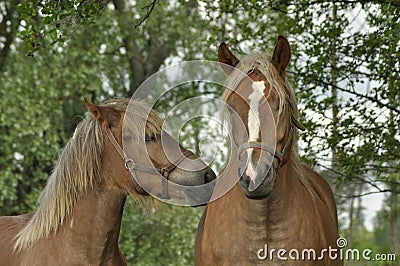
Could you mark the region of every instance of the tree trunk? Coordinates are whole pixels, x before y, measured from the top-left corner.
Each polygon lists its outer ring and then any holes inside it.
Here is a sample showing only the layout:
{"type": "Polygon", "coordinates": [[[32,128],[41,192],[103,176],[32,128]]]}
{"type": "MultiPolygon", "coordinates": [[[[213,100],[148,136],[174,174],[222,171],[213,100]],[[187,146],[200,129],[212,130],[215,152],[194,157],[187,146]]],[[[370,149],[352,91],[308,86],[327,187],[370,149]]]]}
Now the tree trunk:
{"type": "MultiPolygon", "coordinates": [[[[331,54],[330,59],[331,71],[330,76],[331,74],[331,92],[332,102],[331,106],[332,110],[332,138],[335,139],[338,137],[338,130],[337,126],[339,121],[338,114],[338,105],[337,84],[337,80],[338,76],[337,69],[337,52],[336,48],[337,42],[337,38],[334,37],[330,49],[331,54]]],[[[338,162],[336,145],[334,143],[331,148],[332,156],[332,167],[334,174],[338,172],[338,162]]],[[[332,29],[336,29],[337,17],[337,8],[334,2],[333,4],[332,15],[332,29]]],[[[332,177],[338,176],[336,174],[332,177]]],[[[335,143],[335,141],[332,142],[335,143]]]]}
{"type": "MultiPolygon", "coordinates": [[[[357,205],[356,209],[355,218],[356,222],[355,227],[353,238],[355,239],[359,239],[362,235],[363,224],[362,209],[363,209],[362,204],[362,197],[358,197],[357,200],[357,205]]],[[[364,184],[361,182],[359,182],[358,181],[356,191],[357,189],[357,195],[361,195],[364,187],[364,184]]]]}
{"type": "Polygon", "coordinates": [[[132,96],[140,85],[150,76],[159,70],[160,66],[164,63],[165,59],[171,54],[173,47],[165,41],[160,41],[157,34],[149,32],[149,37],[138,36],[134,27],[125,30],[123,27],[124,20],[123,19],[127,12],[133,12],[126,8],[125,9],[126,0],[114,0],[113,3],[120,19],[118,20],[123,36],[123,44],[126,50],[126,55],[129,67],[128,71],[129,77],[129,96],[132,96]],[[140,47],[136,38],[147,38],[146,47],[140,47]]]}
{"type": "Polygon", "coordinates": [[[8,3],[6,1],[4,4],[6,13],[2,15],[2,20],[0,24],[0,36],[5,40],[0,47],[3,46],[0,50],[0,72],[3,71],[6,64],[6,59],[10,51],[11,45],[14,41],[20,24],[20,19],[17,10],[18,5],[21,1],[19,0],[15,0],[8,3]]]}
{"type": "MultiPolygon", "coordinates": [[[[400,174],[395,172],[394,170],[389,170],[390,190],[390,198],[389,202],[390,206],[389,214],[390,224],[390,249],[393,254],[399,254],[399,222],[398,218],[399,212],[399,207],[398,202],[399,200],[398,195],[400,187],[398,182],[400,174]]],[[[389,149],[393,149],[400,144],[399,143],[394,136],[398,136],[397,125],[394,112],[390,109],[389,116],[389,134],[388,145],[389,149]]],[[[393,70],[395,65],[397,61],[393,56],[389,56],[389,65],[394,67],[392,68],[388,68],[386,72],[386,76],[388,87],[388,91],[393,93],[394,96],[398,92],[397,79],[398,76],[392,75],[393,70]]],[[[396,48],[396,44],[391,44],[389,51],[389,54],[395,54],[396,48]]],[[[395,106],[394,97],[389,97],[389,105],[395,106]]],[[[394,165],[398,164],[395,159],[389,162],[394,165]]]]}
{"type": "Polygon", "coordinates": [[[397,192],[398,188],[398,184],[397,184],[394,179],[391,183],[390,205],[390,213],[389,215],[390,219],[390,223],[391,239],[390,244],[391,252],[394,254],[398,254],[399,250],[398,228],[398,223],[399,225],[398,218],[398,197],[397,192]]]}
{"type": "MultiPolygon", "coordinates": [[[[348,246],[351,247],[353,239],[354,234],[355,218],[355,203],[356,199],[353,197],[350,197],[350,204],[348,212],[349,223],[348,232],[346,238],[348,241],[348,246]]],[[[351,196],[353,196],[354,195],[356,190],[355,188],[355,184],[349,184],[350,189],[348,193],[351,196]]]]}

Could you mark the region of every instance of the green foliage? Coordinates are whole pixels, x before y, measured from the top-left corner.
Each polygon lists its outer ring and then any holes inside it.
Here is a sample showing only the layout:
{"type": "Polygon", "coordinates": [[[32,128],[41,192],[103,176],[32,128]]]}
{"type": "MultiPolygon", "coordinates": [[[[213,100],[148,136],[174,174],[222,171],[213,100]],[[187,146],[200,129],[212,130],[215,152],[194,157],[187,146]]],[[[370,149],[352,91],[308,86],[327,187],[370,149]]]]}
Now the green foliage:
{"type": "MultiPolygon", "coordinates": [[[[400,39],[398,34],[394,34],[398,26],[399,10],[394,8],[386,12],[386,5],[378,6],[374,5],[356,6],[354,11],[345,5],[334,5],[328,3],[314,8],[318,10],[314,15],[314,20],[308,21],[306,12],[295,12],[295,20],[300,22],[297,31],[304,32],[307,28],[307,34],[301,34],[304,49],[299,48],[296,60],[296,85],[299,89],[299,97],[301,105],[319,115],[322,119],[314,119],[306,124],[311,132],[303,138],[306,144],[306,153],[317,155],[313,159],[320,162],[328,159],[324,152],[333,148],[337,151],[337,164],[340,168],[341,178],[351,179],[355,174],[365,175],[372,170],[377,176],[376,180],[383,178],[387,173],[387,169],[383,170],[383,165],[389,161],[398,161],[398,156],[389,149],[385,143],[389,141],[393,144],[390,148],[398,147],[398,141],[394,136],[393,132],[399,132],[399,113],[400,100],[394,89],[400,78],[398,68],[392,59],[400,56],[399,50],[396,46],[400,39]],[[354,27],[360,26],[353,22],[349,12],[357,12],[365,12],[367,19],[364,25],[370,31],[357,31],[354,27]],[[316,147],[310,143],[317,139],[326,144],[321,147],[316,147]],[[333,7],[336,11],[335,21],[321,19],[325,16],[333,17],[333,7]],[[336,90],[338,94],[337,99],[331,94],[332,90],[336,90]],[[326,130],[324,135],[319,134],[321,129],[326,130]],[[397,26],[392,24],[397,20],[397,26]],[[336,109],[337,113],[333,114],[336,109]]],[[[392,171],[399,172],[399,165],[392,164],[392,171]]],[[[304,113],[304,117],[314,118],[304,113]]]]}
{"type": "Polygon", "coordinates": [[[18,6],[20,19],[24,21],[26,26],[23,30],[19,32],[19,36],[24,40],[25,48],[29,55],[33,55],[39,48],[43,46],[48,48],[56,43],[62,43],[74,33],[80,27],[94,22],[102,13],[108,1],[79,1],[75,0],[59,1],[40,1],[22,0],[18,6]]]}
{"type": "Polygon", "coordinates": [[[0,186],[2,207],[1,214],[14,214],[31,210],[35,203],[40,188],[47,178],[47,172],[51,171],[53,161],[59,148],[59,143],[64,136],[62,124],[54,123],[62,114],[56,100],[56,94],[48,91],[46,84],[41,83],[38,78],[39,74],[36,62],[29,58],[19,57],[11,57],[9,61],[14,67],[9,69],[7,73],[1,73],[1,80],[0,87],[2,104],[0,106],[1,152],[5,156],[1,156],[0,171],[1,180],[0,186]],[[27,193],[28,197],[22,197],[27,193]]]}
{"type": "Polygon", "coordinates": [[[201,215],[201,210],[188,207],[164,206],[160,208],[146,210],[141,208],[134,202],[128,202],[126,207],[124,213],[120,238],[121,248],[126,257],[129,265],[192,265],[194,260],[194,239],[197,229],[197,225],[201,215]]]}

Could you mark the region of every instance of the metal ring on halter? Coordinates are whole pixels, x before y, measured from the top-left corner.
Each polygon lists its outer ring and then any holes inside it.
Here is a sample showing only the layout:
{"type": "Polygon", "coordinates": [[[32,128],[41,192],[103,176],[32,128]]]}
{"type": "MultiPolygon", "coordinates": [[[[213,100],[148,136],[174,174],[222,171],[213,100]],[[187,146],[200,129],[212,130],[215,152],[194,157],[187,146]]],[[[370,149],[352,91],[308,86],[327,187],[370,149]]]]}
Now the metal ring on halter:
{"type": "Polygon", "coordinates": [[[134,161],[132,159],[128,158],[126,158],[125,163],[125,168],[129,170],[134,169],[135,165],[136,165],[134,161]]]}
{"type": "Polygon", "coordinates": [[[165,178],[168,180],[170,173],[170,171],[169,170],[165,168],[161,168],[160,170],[160,174],[165,178]]]}

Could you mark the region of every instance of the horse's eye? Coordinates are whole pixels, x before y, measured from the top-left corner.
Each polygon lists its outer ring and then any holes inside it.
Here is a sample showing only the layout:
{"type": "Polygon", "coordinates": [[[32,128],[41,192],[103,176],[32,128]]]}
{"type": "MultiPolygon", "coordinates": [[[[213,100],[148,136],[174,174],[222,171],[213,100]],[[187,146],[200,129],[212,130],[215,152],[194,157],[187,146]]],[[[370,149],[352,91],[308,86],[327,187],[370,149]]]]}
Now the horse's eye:
{"type": "Polygon", "coordinates": [[[156,142],[157,138],[155,134],[151,134],[153,135],[146,135],[145,142],[147,143],[156,142]]]}

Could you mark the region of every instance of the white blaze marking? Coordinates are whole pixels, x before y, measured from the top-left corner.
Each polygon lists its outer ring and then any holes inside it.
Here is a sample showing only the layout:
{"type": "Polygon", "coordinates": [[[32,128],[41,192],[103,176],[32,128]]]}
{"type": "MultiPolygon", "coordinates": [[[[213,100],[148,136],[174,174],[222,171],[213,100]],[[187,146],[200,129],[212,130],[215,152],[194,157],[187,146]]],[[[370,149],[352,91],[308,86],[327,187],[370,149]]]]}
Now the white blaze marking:
{"type": "MultiPolygon", "coordinates": [[[[259,104],[260,100],[264,97],[264,92],[265,88],[264,81],[254,81],[252,85],[253,92],[248,96],[250,109],[249,107],[248,119],[249,141],[257,141],[259,134],[259,126],[260,122],[259,109],[259,104]]],[[[253,148],[249,148],[251,149],[247,149],[248,161],[249,163],[246,170],[246,174],[250,177],[253,182],[255,182],[256,174],[255,170],[253,167],[251,159],[253,150],[253,148]]]]}

